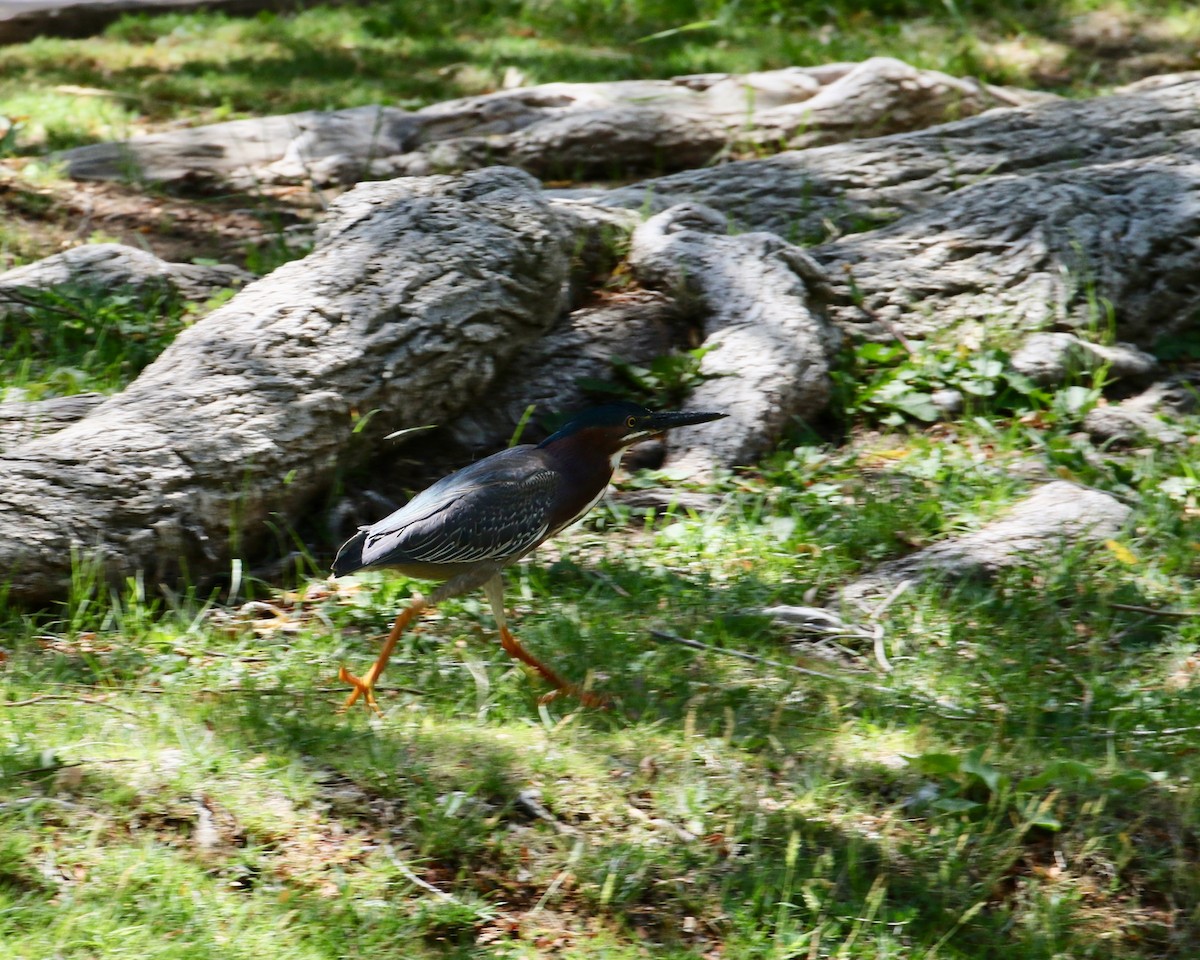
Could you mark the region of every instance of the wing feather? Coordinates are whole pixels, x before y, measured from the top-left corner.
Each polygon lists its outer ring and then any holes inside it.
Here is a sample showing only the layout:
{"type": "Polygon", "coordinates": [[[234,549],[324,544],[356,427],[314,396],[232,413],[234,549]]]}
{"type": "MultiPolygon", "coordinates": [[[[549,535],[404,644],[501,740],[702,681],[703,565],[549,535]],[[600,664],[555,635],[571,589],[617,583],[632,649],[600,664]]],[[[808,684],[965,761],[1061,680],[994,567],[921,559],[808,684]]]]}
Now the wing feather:
{"type": "Polygon", "coordinates": [[[556,474],[533,456],[529,446],[508,450],[468,467],[428,488],[398,511],[366,529],[362,557],[364,566],[401,566],[405,564],[472,564],[490,561],[501,563],[517,558],[539,543],[547,533],[559,480],[556,474]]]}

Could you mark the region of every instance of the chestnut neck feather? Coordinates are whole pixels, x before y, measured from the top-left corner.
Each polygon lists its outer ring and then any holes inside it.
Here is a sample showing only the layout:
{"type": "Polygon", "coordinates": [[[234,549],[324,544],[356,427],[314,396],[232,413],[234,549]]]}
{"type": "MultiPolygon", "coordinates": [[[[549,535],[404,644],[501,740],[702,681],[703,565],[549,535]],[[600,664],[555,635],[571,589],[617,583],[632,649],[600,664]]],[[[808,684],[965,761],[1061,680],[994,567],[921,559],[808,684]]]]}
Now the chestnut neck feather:
{"type": "Polygon", "coordinates": [[[561,477],[559,488],[551,514],[551,533],[556,532],[583,516],[601,497],[612,476],[621,451],[602,430],[593,428],[581,430],[541,448],[539,452],[561,477]]]}

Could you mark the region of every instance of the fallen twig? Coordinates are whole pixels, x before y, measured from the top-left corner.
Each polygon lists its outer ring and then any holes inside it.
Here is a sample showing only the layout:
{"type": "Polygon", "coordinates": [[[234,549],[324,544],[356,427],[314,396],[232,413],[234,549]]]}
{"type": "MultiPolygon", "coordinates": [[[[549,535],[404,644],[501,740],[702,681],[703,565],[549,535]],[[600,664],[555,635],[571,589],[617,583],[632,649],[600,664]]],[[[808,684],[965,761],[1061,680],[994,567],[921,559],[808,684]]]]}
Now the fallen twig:
{"type": "Polygon", "coordinates": [[[516,926],[517,919],[502,911],[484,911],[440,889],[417,875],[397,853],[391,844],[383,844],[381,848],[392,864],[407,880],[420,889],[432,895],[442,902],[454,904],[470,911],[479,919],[501,919],[516,926]]]}
{"type": "Polygon", "coordinates": [[[881,669],[886,673],[891,673],[893,669],[887,658],[884,643],[885,636],[883,626],[877,623],[874,629],[873,646],[875,658],[881,669]]]}
{"type": "Polygon", "coordinates": [[[733,648],[719,647],[676,635],[662,630],[650,630],[651,636],[700,650],[732,656],[748,661],[823,679],[849,683],[879,692],[894,693],[889,688],[848,677],[842,677],[775,660],[733,648]]]}
{"type": "Polygon", "coordinates": [[[577,835],[579,831],[574,827],[562,821],[549,811],[541,801],[539,790],[527,789],[518,792],[514,802],[516,806],[532,818],[541,820],[549,824],[558,833],[570,835],[577,835]]]}
{"type": "MultiPolygon", "coordinates": [[[[232,694],[270,696],[278,696],[308,694],[345,694],[347,687],[340,686],[309,686],[258,688],[243,686],[231,686],[215,688],[184,689],[175,690],[168,687],[132,687],[122,688],[121,692],[129,694],[141,694],[160,695],[182,692],[190,696],[208,695],[217,696],[232,694]]],[[[378,693],[407,693],[415,695],[424,695],[429,691],[416,688],[395,685],[387,686],[378,685],[373,689],[378,693]]],[[[33,701],[11,701],[3,704],[9,706],[21,706],[33,701]]],[[[64,695],[43,695],[60,699],[75,699],[64,695]]],[[[107,705],[114,709],[121,709],[109,704],[97,703],[107,705]]],[[[446,662],[447,666],[462,664],[446,662]]],[[[39,697],[32,700],[43,699],[39,697]]]]}
{"type": "Polygon", "coordinates": [[[79,809],[84,805],[54,797],[30,796],[0,803],[0,811],[27,805],[42,803],[54,805],[67,809],[79,809]]]}
{"type": "Polygon", "coordinates": [[[824,672],[770,659],[733,648],[718,647],[660,630],[651,630],[650,635],[656,639],[666,640],[703,651],[732,656],[745,660],[821,679],[853,686],[894,697],[907,697],[918,705],[935,707],[940,710],[955,710],[958,715],[938,714],[946,719],[961,720],[983,720],[975,712],[950,702],[941,701],[910,692],[904,692],[849,676],[824,672]]]}
{"type": "Polygon", "coordinates": [[[433,895],[444,902],[451,903],[462,906],[462,901],[450,894],[443,891],[416,875],[408,866],[389,846],[387,849],[388,855],[396,869],[410,882],[419,888],[433,895]]]}
{"type": "Polygon", "coordinates": [[[535,905],[525,917],[532,917],[542,910],[547,902],[556,894],[568,877],[572,875],[572,869],[579,859],[585,848],[585,841],[581,837],[575,843],[564,867],[556,876],[535,905]]]}
{"type": "Polygon", "coordinates": [[[1195,618],[1200,617],[1200,610],[1172,610],[1133,604],[1118,603],[1114,602],[1109,605],[1115,609],[1148,614],[1155,616],[1189,618],[1195,618]]]}
{"type": "Polygon", "coordinates": [[[269,662],[272,658],[265,655],[253,656],[243,656],[233,653],[205,649],[201,650],[192,650],[182,646],[174,647],[172,652],[179,656],[185,657],[190,659],[202,657],[223,658],[231,659],[243,663],[254,663],[269,662]]]}
{"type": "Polygon", "coordinates": [[[618,595],[624,598],[630,598],[631,594],[617,583],[613,578],[602,571],[598,570],[589,570],[588,575],[602,582],[618,595]]]}
{"type": "Polygon", "coordinates": [[[902,579],[892,590],[874,609],[869,612],[868,620],[878,620],[895,601],[912,587],[914,582],[912,579],[902,579]]]}
{"type": "Polygon", "coordinates": [[[851,303],[870,320],[882,326],[910,356],[916,356],[916,350],[913,344],[898,327],[892,321],[870,307],[866,305],[864,296],[858,287],[849,264],[843,264],[849,290],[851,303]]]}
{"type": "Polygon", "coordinates": [[[141,758],[111,758],[104,759],[83,760],[63,763],[18,771],[12,774],[11,778],[17,778],[49,773],[56,773],[65,769],[94,765],[104,765],[140,762],[141,758]]]}
{"type": "Polygon", "coordinates": [[[60,694],[42,694],[28,699],[16,701],[0,701],[0,705],[11,708],[28,706],[46,702],[66,702],[78,705],[88,705],[101,706],[133,718],[139,718],[138,714],[132,711],[108,702],[104,698],[83,696],[71,696],[60,694]]]}
{"type": "Polygon", "coordinates": [[[1143,730],[1143,729],[1124,731],[1105,731],[1106,735],[1139,737],[1170,736],[1200,731],[1200,725],[1192,725],[1190,726],[1171,728],[1166,728],[1159,730],[1143,730]]]}
{"type": "Polygon", "coordinates": [[[1110,727],[1094,730],[1079,734],[1060,734],[1046,735],[1058,742],[1093,740],[1101,737],[1108,738],[1128,737],[1143,738],[1176,736],[1200,732],[1200,724],[1181,727],[1157,729],[1118,730],[1110,727]]]}
{"type": "Polygon", "coordinates": [[[626,812],[634,818],[651,826],[671,832],[680,841],[686,843],[694,842],[697,838],[694,834],[680,826],[663,817],[652,817],[644,811],[630,803],[626,803],[626,812]]]}

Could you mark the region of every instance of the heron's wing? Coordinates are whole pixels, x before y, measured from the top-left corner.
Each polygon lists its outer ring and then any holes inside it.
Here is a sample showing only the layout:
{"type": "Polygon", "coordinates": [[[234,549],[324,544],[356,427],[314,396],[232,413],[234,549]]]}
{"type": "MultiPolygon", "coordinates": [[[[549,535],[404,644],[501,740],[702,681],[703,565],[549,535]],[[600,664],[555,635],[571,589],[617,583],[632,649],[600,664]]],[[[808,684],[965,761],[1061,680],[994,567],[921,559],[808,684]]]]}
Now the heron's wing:
{"type": "Polygon", "coordinates": [[[408,505],[366,530],[362,554],[363,566],[384,566],[410,564],[468,564],[489,562],[504,563],[523,554],[543,540],[550,526],[552,509],[559,482],[557,475],[543,464],[502,457],[498,463],[481,462],[441,481],[414,498],[408,505]]]}

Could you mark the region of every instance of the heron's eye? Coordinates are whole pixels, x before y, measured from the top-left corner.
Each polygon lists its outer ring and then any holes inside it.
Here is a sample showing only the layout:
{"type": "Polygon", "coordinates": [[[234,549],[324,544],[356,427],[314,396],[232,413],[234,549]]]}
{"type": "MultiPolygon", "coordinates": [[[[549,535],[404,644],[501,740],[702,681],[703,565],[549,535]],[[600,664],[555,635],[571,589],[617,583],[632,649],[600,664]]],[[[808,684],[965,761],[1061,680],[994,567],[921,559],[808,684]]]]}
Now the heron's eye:
{"type": "Polygon", "coordinates": [[[637,421],[634,416],[627,417],[626,425],[628,428],[632,428],[636,426],[637,421]]]}

